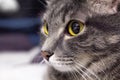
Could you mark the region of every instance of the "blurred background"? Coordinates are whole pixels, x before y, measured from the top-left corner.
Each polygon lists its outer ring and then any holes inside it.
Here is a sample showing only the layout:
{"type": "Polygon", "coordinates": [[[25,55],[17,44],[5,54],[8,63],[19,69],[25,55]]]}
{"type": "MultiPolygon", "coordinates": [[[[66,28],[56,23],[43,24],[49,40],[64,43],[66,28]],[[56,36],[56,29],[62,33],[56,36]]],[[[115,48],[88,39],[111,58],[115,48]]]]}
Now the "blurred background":
{"type": "MultiPolygon", "coordinates": [[[[36,54],[40,53],[40,48],[39,46],[40,42],[40,38],[39,31],[40,33],[40,28],[42,25],[41,19],[46,8],[46,2],[43,0],[0,0],[0,80],[27,80],[25,79],[34,80],[42,80],[42,78],[41,77],[45,70],[45,67],[43,67],[39,64],[31,64],[32,59],[34,58],[36,54]]],[[[41,58],[41,56],[37,57],[40,58],[41,58]]]]}
{"type": "Polygon", "coordinates": [[[46,67],[38,63],[35,64],[31,63],[33,59],[41,62],[42,58],[40,55],[36,55],[40,53],[40,48],[39,46],[40,42],[40,38],[39,31],[40,33],[40,28],[42,25],[41,19],[46,8],[46,2],[43,0],[0,0],[0,80],[43,80],[43,74],[45,73],[46,67]],[[33,57],[38,56],[37,59],[33,57]]]}
{"type": "Polygon", "coordinates": [[[43,0],[0,0],[0,66],[14,66],[24,64],[28,64],[33,59],[36,54],[40,53],[40,46],[39,48],[40,40],[40,36],[39,34],[40,28],[42,25],[41,19],[46,8],[46,2],[43,0]]]}
{"type": "Polygon", "coordinates": [[[45,12],[45,6],[46,4],[44,0],[0,0],[0,51],[26,51],[32,49],[34,47],[39,45],[40,41],[39,30],[40,30],[41,22],[41,15],[42,17],[44,10],[45,12]]]}

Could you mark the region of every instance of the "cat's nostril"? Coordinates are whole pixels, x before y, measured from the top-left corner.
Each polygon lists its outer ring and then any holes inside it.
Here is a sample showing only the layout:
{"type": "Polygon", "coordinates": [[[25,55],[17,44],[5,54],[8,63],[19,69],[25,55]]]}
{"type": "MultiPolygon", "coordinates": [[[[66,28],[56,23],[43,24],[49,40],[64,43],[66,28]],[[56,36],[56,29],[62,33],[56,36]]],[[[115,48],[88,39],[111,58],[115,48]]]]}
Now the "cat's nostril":
{"type": "Polygon", "coordinates": [[[52,52],[46,51],[41,51],[41,53],[42,57],[49,61],[49,58],[54,54],[52,52]]]}

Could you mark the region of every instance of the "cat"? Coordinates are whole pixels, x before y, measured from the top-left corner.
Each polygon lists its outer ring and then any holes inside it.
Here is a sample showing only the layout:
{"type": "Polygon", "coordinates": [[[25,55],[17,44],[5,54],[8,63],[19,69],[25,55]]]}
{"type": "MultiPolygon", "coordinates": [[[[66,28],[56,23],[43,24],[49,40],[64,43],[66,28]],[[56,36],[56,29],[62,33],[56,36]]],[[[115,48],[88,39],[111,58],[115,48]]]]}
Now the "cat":
{"type": "Polygon", "coordinates": [[[43,26],[41,29],[41,33],[43,34],[41,42],[42,43],[41,54],[48,65],[48,70],[45,76],[45,80],[119,80],[120,78],[120,26],[120,14],[118,4],[119,6],[119,0],[48,0],[47,3],[47,10],[44,15],[43,18],[43,26]]]}

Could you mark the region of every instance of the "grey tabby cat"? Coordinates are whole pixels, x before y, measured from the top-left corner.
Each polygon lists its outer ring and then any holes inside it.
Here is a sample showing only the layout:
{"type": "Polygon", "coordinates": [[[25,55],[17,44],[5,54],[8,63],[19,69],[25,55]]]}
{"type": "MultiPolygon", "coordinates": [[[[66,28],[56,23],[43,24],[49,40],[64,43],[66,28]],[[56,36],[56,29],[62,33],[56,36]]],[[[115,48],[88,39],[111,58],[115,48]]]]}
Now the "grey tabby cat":
{"type": "Polygon", "coordinates": [[[44,15],[43,19],[44,23],[42,28],[41,29],[41,30],[44,35],[44,39],[42,39],[42,50],[41,54],[45,59],[48,64],[48,71],[45,77],[45,80],[120,80],[120,16],[119,9],[118,4],[119,6],[119,0],[51,0],[47,1],[48,5],[48,9],[44,15]]]}

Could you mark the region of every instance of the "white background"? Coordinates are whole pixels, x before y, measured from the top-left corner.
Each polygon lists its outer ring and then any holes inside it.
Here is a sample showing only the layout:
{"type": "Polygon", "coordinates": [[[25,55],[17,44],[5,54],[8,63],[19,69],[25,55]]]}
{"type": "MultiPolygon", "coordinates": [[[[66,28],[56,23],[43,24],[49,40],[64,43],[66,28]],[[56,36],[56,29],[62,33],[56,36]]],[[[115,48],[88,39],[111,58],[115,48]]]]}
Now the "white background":
{"type": "Polygon", "coordinates": [[[36,64],[33,65],[33,63],[31,66],[30,62],[33,57],[39,52],[39,48],[35,48],[35,49],[30,50],[32,51],[24,52],[17,52],[17,55],[16,52],[0,52],[0,80],[43,80],[44,77],[43,77],[46,71],[46,67],[47,69],[46,65],[36,64]]]}

